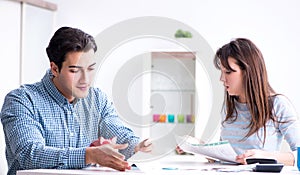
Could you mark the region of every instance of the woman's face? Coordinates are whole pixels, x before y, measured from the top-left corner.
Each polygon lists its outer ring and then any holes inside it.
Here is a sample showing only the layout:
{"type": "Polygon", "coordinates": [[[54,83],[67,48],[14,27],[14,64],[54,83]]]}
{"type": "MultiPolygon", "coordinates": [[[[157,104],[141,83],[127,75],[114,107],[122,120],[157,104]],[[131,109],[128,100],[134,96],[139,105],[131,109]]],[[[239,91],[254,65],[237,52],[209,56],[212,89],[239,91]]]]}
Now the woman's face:
{"type": "Polygon", "coordinates": [[[245,97],[245,92],[243,82],[243,72],[240,68],[236,63],[235,59],[231,57],[228,57],[228,61],[229,65],[234,71],[233,71],[226,69],[221,63],[221,74],[220,81],[222,81],[224,86],[226,90],[230,96],[238,96],[239,98],[239,102],[246,102],[245,97]]]}

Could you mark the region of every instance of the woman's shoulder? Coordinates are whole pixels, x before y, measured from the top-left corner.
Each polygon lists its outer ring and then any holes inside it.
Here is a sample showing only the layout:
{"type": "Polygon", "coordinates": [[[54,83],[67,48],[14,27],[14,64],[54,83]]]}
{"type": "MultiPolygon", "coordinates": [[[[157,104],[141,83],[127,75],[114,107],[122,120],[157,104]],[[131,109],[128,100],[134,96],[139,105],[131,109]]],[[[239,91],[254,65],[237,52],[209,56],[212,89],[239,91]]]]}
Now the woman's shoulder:
{"type": "Polygon", "coordinates": [[[292,103],[288,97],[282,94],[277,94],[272,96],[273,102],[273,104],[274,106],[279,105],[292,105],[292,103]]]}
{"type": "Polygon", "coordinates": [[[276,95],[272,97],[273,99],[273,108],[276,116],[279,117],[284,117],[291,116],[289,117],[297,116],[297,113],[295,108],[289,98],[284,95],[283,95],[279,94],[281,95],[276,95]]]}

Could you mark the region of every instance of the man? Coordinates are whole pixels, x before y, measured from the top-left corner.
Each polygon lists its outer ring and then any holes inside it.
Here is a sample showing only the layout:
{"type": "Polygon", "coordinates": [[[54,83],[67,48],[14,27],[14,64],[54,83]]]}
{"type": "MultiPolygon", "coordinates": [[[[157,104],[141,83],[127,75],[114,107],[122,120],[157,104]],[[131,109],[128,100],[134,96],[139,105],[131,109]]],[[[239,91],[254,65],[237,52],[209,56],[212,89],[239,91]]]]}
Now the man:
{"type": "Polygon", "coordinates": [[[104,93],[100,90],[96,88],[90,87],[96,71],[96,60],[94,56],[97,48],[94,38],[78,29],[67,27],[62,27],[56,31],[49,44],[46,50],[50,61],[50,68],[40,82],[24,85],[17,89],[10,92],[6,97],[1,113],[1,120],[5,134],[6,148],[6,156],[8,163],[8,174],[15,174],[17,170],[43,168],[82,168],[92,164],[97,164],[123,171],[130,168],[126,160],[136,152],[139,151],[147,152],[151,151],[151,143],[147,143],[147,139],[139,143],[139,138],[134,135],[133,131],[123,125],[119,118],[112,104],[104,93]],[[100,145],[96,143],[93,147],[88,147],[93,141],[101,137],[108,139],[117,136],[117,143],[112,143],[100,145]]]}

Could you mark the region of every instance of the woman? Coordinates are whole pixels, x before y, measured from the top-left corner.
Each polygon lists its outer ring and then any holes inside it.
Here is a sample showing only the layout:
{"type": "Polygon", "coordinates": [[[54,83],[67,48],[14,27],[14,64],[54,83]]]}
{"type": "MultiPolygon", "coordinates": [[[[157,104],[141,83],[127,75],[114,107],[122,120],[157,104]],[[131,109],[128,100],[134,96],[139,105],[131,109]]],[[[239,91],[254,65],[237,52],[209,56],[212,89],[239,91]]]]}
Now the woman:
{"type": "Polygon", "coordinates": [[[300,146],[300,125],[297,119],[297,113],[288,99],[284,95],[278,94],[273,90],[268,81],[267,73],[263,56],[259,49],[250,40],[242,38],[238,38],[225,45],[221,48],[217,50],[214,60],[215,67],[222,71],[220,79],[223,83],[225,90],[224,105],[222,111],[223,114],[221,132],[221,140],[228,140],[238,155],[236,161],[243,164],[246,164],[245,158],[274,158],[280,163],[287,165],[294,165],[297,146],[300,146]],[[291,152],[279,152],[283,138],[288,142],[291,152]]]}

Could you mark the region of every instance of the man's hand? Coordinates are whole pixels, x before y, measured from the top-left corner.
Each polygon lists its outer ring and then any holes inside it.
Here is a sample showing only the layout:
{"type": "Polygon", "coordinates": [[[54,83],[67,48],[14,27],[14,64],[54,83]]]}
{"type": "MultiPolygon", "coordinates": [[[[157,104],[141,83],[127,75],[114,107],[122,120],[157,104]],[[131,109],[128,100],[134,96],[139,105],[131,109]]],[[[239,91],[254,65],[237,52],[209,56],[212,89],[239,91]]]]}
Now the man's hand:
{"type": "Polygon", "coordinates": [[[126,169],[130,169],[128,162],[124,160],[125,156],[119,153],[118,150],[127,148],[128,144],[119,144],[111,143],[107,143],[99,146],[95,146],[86,148],[86,157],[85,155],[86,160],[86,164],[98,164],[102,166],[108,167],[121,171],[125,171],[126,169]]]}
{"type": "Polygon", "coordinates": [[[146,139],[144,140],[138,144],[135,148],[135,153],[139,151],[144,152],[146,152],[147,153],[152,151],[152,144],[150,140],[148,139],[146,139]]]}
{"type": "Polygon", "coordinates": [[[108,144],[111,143],[116,144],[117,138],[118,137],[114,137],[110,139],[106,139],[102,137],[97,138],[99,139],[93,141],[90,145],[91,147],[95,146],[99,146],[104,144],[108,144]]]}

